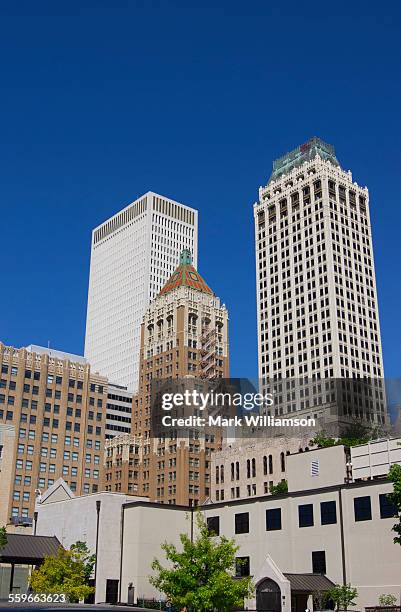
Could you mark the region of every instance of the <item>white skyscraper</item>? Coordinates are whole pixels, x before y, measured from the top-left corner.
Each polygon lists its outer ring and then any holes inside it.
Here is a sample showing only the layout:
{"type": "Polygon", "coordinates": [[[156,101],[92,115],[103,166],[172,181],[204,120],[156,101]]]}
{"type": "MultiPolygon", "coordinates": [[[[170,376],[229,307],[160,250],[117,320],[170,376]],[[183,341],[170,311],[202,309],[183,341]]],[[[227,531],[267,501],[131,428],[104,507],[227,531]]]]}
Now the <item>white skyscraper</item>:
{"type": "Polygon", "coordinates": [[[92,231],[92,243],[85,343],[85,356],[91,364],[92,369],[106,375],[112,383],[123,385],[133,392],[137,389],[139,372],[140,329],[143,315],[150,302],[154,298],[178,265],[182,249],[189,249],[192,254],[194,265],[197,266],[197,250],[198,214],[196,210],[152,192],[148,192],[92,231]]]}
{"type": "MultiPolygon", "coordinates": [[[[317,138],[313,138],[273,163],[273,172],[266,186],[259,189],[259,201],[254,206],[256,252],[259,376],[261,380],[281,379],[342,380],[341,395],[344,408],[343,414],[376,422],[383,423],[385,397],[380,381],[367,385],[360,398],[353,396],[356,387],[350,388],[351,383],[344,383],[343,379],[379,379],[384,376],[369,209],[369,191],[353,181],[351,172],[342,169],[335,155],[334,148],[317,138]]],[[[319,412],[319,407],[334,400],[334,387],[320,383],[306,389],[283,389],[283,413],[301,409],[313,417],[319,412]]]]}

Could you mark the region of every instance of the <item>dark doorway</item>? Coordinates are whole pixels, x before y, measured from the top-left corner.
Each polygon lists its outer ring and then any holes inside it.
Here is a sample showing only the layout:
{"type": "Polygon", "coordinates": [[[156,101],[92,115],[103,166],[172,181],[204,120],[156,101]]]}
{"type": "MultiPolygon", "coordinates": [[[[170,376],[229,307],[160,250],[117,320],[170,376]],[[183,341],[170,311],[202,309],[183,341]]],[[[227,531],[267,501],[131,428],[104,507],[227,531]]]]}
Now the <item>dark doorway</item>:
{"type": "Polygon", "coordinates": [[[106,584],[106,603],[115,604],[118,602],[118,589],[119,581],[114,579],[107,579],[106,584]]]}
{"type": "MultiPolygon", "coordinates": [[[[85,597],[84,603],[89,604],[94,604],[95,602],[95,592],[92,592],[86,599],[85,597]]],[[[95,581],[94,579],[90,579],[88,582],[88,585],[92,587],[95,587],[95,581]]]]}
{"type": "Polygon", "coordinates": [[[304,612],[307,608],[308,594],[306,593],[292,593],[291,600],[291,606],[292,612],[304,612]]]}
{"type": "Polygon", "coordinates": [[[256,590],[256,607],[258,611],[269,612],[281,612],[281,592],[280,588],[276,582],[269,578],[262,581],[258,586],[256,590]]]}

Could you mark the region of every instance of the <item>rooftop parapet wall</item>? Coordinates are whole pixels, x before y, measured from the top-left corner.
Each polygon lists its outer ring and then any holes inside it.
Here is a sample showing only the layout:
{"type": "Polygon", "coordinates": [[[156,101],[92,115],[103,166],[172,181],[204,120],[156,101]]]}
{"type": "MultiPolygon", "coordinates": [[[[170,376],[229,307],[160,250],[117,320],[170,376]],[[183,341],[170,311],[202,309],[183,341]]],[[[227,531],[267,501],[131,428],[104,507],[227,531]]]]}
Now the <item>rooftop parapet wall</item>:
{"type": "Polygon", "coordinates": [[[340,165],[336,157],[334,147],[317,137],[312,137],[311,139],[297,147],[283,156],[273,161],[273,171],[268,183],[275,181],[284,176],[307,161],[309,161],[318,155],[324,160],[328,160],[332,164],[336,166],[340,165]]]}
{"type": "Polygon", "coordinates": [[[309,160],[304,160],[302,164],[298,166],[288,170],[288,172],[278,177],[276,180],[270,179],[267,185],[259,187],[259,201],[254,203],[255,215],[259,208],[264,206],[268,200],[274,201],[283,197],[287,197],[296,190],[300,189],[305,185],[309,185],[312,177],[315,180],[327,177],[331,179],[350,186],[367,197],[369,192],[367,187],[359,185],[353,178],[351,170],[345,171],[339,166],[334,165],[330,160],[325,160],[320,157],[319,153],[316,153],[315,157],[309,160]]]}

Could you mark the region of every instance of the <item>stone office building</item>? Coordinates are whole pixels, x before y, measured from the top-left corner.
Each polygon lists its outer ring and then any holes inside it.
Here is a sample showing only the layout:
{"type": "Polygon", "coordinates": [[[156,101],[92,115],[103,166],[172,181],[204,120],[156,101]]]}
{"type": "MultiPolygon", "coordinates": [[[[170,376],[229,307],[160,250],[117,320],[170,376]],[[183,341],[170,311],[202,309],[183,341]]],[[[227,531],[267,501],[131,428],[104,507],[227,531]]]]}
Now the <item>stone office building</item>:
{"type": "Polygon", "coordinates": [[[274,486],[287,479],[287,457],[292,453],[307,451],[314,447],[311,443],[311,435],[306,435],[298,438],[288,437],[269,437],[262,438],[256,437],[252,440],[246,439],[233,441],[212,455],[212,481],[210,493],[210,501],[214,502],[258,496],[271,493],[274,486]]]}
{"type": "Polygon", "coordinates": [[[7,425],[0,422],[0,526],[3,526],[9,523],[9,500],[10,490],[12,490],[15,459],[16,438],[15,433],[15,427],[12,425],[7,425]]]}
{"type": "Polygon", "coordinates": [[[278,414],[302,411],[304,415],[325,419],[336,426],[357,420],[378,426],[388,425],[383,377],[383,362],[368,189],[353,181],[352,172],[342,169],[332,146],[315,137],[273,162],[273,171],[266,185],[259,188],[259,199],[254,206],[258,332],[259,377],[267,386],[272,379],[286,379],[281,405],[274,406],[278,414]]]}
{"type": "Polygon", "coordinates": [[[89,364],[83,358],[63,352],[36,346],[18,349],[0,343],[0,423],[13,426],[15,430],[15,440],[12,459],[8,453],[9,475],[7,489],[1,491],[1,515],[7,524],[31,526],[36,498],[61,476],[78,495],[100,490],[103,451],[105,438],[105,415],[107,395],[107,379],[91,371],[89,364]]]}

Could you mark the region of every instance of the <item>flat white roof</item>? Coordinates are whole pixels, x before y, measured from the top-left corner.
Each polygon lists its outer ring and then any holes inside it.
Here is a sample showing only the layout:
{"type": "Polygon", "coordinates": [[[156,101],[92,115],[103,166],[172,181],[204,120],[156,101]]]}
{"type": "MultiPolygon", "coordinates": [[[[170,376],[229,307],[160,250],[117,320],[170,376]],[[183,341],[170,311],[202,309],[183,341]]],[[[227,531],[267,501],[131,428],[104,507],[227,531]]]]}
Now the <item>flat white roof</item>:
{"type": "Polygon", "coordinates": [[[36,353],[41,354],[46,354],[53,358],[63,359],[67,359],[71,361],[76,362],[83,364],[87,364],[88,363],[87,359],[82,356],[69,353],[51,348],[44,347],[37,345],[32,344],[25,347],[27,351],[36,353]]]}

